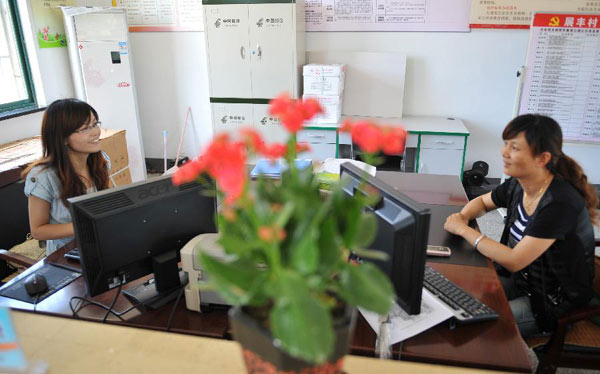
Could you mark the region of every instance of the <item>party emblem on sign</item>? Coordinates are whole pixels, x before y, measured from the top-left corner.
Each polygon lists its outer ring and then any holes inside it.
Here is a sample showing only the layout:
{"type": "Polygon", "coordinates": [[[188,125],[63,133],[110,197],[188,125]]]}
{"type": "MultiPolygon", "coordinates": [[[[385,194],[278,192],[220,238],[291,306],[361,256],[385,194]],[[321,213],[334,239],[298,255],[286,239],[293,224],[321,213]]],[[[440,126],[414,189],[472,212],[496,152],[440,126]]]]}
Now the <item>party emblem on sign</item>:
{"type": "Polygon", "coordinates": [[[555,16],[550,19],[549,26],[556,27],[560,25],[560,18],[557,16],[555,16]]]}

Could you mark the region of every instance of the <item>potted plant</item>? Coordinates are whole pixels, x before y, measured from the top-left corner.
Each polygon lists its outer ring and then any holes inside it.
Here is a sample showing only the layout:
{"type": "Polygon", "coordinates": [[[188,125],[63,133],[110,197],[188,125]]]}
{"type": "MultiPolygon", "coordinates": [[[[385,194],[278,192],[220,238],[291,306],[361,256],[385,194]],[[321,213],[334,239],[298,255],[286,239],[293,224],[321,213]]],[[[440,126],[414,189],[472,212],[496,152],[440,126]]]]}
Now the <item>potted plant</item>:
{"type": "MultiPolygon", "coordinates": [[[[291,135],[287,144],[265,144],[258,133],[250,129],[241,130],[239,139],[233,139],[227,134],[218,134],[202,155],[184,165],[173,175],[173,183],[180,184],[200,178],[206,173],[215,179],[224,202],[218,213],[219,242],[228,256],[225,262],[203,253],[200,259],[214,286],[233,307],[229,313],[234,336],[242,345],[248,371],[272,372],[277,370],[288,372],[341,372],[342,358],[347,351],[352,334],[354,305],[386,315],[393,301],[393,286],[380,270],[368,262],[358,265],[347,262],[349,253],[354,252],[363,257],[382,255],[364,248],[373,241],[376,230],[376,218],[364,208],[375,201],[375,196],[358,194],[350,199],[339,185],[326,194],[319,191],[319,184],[310,169],[299,170],[294,163],[296,152],[306,150],[308,146],[296,143],[296,134],[306,121],[322,110],[315,100],[292,100],[285,94],[270,102],[270,114],[277,116],[291,135]],[[290,167],[283,172],[280,180],[259,179],[249,184],[246,161],[251,153],[275,160],[283,157],[290,167]]],[[[365,153],[362,158],[375,163],[375,154],[381,151],[397,154],[403,152],[406,133],[402,128],[381,127],[365,122],[345,123],[342,130],[349,131],[365,153]]]]}

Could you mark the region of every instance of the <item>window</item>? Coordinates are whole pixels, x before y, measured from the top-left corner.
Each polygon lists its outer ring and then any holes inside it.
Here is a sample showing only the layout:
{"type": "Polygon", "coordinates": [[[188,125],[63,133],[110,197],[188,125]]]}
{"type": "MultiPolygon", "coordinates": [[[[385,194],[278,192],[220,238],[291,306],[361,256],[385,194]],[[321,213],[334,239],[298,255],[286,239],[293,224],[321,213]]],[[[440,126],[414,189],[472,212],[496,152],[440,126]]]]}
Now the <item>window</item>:
{"type": "Polygon", "coordinates": [[[35,97],[26,49],[16,0],[0,0],[0,117],[3,113],[31,107],[35,107],[35,97]]]}

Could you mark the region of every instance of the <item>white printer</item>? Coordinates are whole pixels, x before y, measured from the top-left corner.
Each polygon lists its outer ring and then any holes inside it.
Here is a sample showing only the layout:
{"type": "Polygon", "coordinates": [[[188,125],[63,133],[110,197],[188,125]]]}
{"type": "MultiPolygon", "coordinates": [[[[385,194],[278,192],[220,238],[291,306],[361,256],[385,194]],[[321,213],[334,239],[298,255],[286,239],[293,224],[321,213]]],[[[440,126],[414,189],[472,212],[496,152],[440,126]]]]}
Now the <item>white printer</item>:
{"type": "Polygon", "coordinates": [[[201,305],[206,306],[212,304],[228,305],[220,296],[216,291],[206,289],[208,279],[200,264],[199,257],[201,251],[209,254],[215,257],[225,259],[226,255],[222,248],[217,242],[220,236],[217,232],[216,233],[200,234],[189,241],[181,250],[181,258],[183,270],[188,276],[189,282],[184,291],[185,293],[186,307],[191,310],[202,312],[201,305]]]}

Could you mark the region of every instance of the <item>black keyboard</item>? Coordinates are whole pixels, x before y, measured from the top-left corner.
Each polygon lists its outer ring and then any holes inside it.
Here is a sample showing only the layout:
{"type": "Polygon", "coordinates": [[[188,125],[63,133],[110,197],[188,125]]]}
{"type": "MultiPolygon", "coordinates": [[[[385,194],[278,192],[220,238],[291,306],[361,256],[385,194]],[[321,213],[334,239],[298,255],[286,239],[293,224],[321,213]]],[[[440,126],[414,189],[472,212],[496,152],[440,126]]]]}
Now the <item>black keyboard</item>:
{"type": "Polygon", "coordinates": [[[457,323],[464,324],[498,319],[499,315],[493,310],[486,305],[463,290],[439,273],[426,264],[424,278],[424,287],[437,298],[451,308],[457,323]]]}

